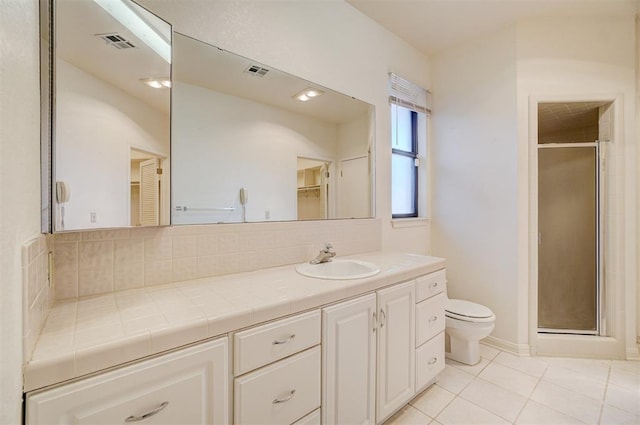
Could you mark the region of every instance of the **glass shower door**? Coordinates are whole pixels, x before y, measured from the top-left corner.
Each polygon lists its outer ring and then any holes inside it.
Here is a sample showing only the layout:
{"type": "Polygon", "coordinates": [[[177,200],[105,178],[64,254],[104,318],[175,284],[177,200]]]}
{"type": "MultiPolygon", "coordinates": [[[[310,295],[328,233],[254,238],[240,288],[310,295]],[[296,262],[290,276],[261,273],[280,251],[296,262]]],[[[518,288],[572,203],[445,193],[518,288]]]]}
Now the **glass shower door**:
{"type": "Polygon", "coordinates": [[[598,163],[597,142],[579,146],[548,146],[538,149],[538,313],[538,329],[543,332],[598,334],[598,275],[599,271],[598,264],[598,163]]]}

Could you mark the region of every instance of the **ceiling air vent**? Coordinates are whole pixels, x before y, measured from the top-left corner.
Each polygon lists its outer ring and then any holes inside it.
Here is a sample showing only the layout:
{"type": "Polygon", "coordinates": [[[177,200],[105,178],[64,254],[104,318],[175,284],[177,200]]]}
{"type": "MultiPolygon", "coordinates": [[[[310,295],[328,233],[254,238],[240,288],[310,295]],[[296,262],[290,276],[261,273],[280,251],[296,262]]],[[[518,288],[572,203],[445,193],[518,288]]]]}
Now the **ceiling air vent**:
{"type": "Polygon", "coordinates": [[[109,33],[105,34],[97,34],[95,35],[103,40],[108,44],[118,49],[124,49],[135,48],[135,45],[120,35],[116,33],[109,33]]]}
{"type": "Polygon", "coordinates": [[[269,69],[263,67],[258,65],[250,65],[244,72],[246,73],[257,76],[262,77],[269,72],[269,69]]]}

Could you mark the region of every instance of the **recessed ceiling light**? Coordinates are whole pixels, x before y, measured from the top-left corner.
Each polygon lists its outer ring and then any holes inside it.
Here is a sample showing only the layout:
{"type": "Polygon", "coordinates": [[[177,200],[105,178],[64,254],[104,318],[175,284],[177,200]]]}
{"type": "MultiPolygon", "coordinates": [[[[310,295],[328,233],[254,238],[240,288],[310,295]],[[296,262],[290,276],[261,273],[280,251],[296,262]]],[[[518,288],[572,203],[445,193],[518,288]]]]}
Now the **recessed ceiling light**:
{"type": "Polygon", "coordinates": [[[314,88],[309,87],[294,95],[293,98],[297,99],[297,100],[305,102],[321,95],[324,94],[324,91],[314,88]]]}
{"type": "Polygon", "coordinates": [[[140,79],[140,81],[149,86],[153,88],[160,89],[166,89],[171,87],[171,83],[170,79],[166,78],[142,78],[144,79],[140,79]]]}

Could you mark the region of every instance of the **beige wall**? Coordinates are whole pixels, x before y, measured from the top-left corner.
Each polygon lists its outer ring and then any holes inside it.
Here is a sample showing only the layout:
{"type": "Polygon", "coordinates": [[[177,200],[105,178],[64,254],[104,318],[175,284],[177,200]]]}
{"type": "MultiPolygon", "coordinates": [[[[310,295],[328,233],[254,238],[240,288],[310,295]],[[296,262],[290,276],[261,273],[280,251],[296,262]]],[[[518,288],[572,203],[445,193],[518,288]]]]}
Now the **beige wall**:
{"type": "Polygon", "coordinates": [[[39,118],[39,63],[38,2],[34,0],[0,0],[0,116],[0,342],[0,367],[2,371],[0,383],[0,424],[17,424],[21,422],[22,358],[22,296],[21,245],[40,233],[40,218],[39,145],[40,141],[39,118]]]}
{"type": "MultiPolygon", "coordinates": [[[[523,292],[538,280],[531,275],[526,278],[529,271],[536,270],[535,261],[537,215],[535,211],[535,186],[530,185],[529,176],[535,176],[535,170],[528,170],[533,157],[530,124],[532,102],[539,101],[615,100],[615,115],[614,142],[608,146],[608,182],[609,192],[607,210],[606,255],[608,275],[606,279],[609,286],[608,309],[610,316],[608,334],[614,337],[616,356],[637,355],[635,343],[636,307],[636,260],[635,163],[636,141],[634,124],[635,68],[634,52],[635,29],[634,16],[622,17],[574,17],[570,18],[552,17],[527,20],[518,24],[518,130],[520,181],[519,238],[522,242],[519,257],[521,274],[519,280],[523,292]]],[[[528,311],[523,302],[522,312],[528,311]]],[[[522,323],[528,323],[523,316],[522,323]]]]}
{"type": "Polygon", "coordinates": [[[511,28],[480,38],[434,57],[432,174],[434,189],[432,195],[432,236],[433,254],[447,258],[448,295],[483,304],[491,308],[497,318],[493,335],[511,349],[518,352],[518,316],[517,253],[518,244],[517,201],[518,171],[517,167],[516,62],[516,29],[511,28]]]}
{"type": "Polygon", "coordinates": [[[556,101],[596,99],[575,99],[579,94],[585,97],[606,94],[620,99],[617,133],[618,147],[610,160],[615,161],[617,200],[619,204],[615,243],[617,255],[616,271],[620,279],[614,307],[617,318],[617,338],[633,353],[635,349],[636,303],[636,175],[635,97],[634,17],[605,18],[599,17],[529,19],[485,37],[475,39],[434,57],[433,66],[434,107],[433,128],[434,191],[432,232],[433,254],[447,257],[452,293],[487,305],[495,311],[497,319],[493,342],[515,351],[529,353],[530,270],[537,267],[531,263],[530,254],[535,240],[530,226],[536,219],[530,208],[530,185],[529,144],[530,100],[535,97],[556,96],[556,101]]]}

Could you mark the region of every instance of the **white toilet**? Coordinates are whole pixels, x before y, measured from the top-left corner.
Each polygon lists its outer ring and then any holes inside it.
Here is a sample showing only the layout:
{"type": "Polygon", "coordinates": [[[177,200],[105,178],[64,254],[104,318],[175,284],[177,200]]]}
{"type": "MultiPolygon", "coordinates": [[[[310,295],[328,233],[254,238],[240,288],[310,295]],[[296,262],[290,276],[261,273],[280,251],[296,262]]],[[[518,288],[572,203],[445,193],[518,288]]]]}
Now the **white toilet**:
{"type": "Polygon", "coordinates": [[[495,324],[495,316],[491,310],[485,306],[471,302],[457,299],[447,299],[445,306],[445,323],[446,327],[445,331],[447,338],[446,357],[461,363],[472,365],[478,364],[480,360],[479,341],[489,335],[494,328],[495,324]]]}

